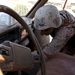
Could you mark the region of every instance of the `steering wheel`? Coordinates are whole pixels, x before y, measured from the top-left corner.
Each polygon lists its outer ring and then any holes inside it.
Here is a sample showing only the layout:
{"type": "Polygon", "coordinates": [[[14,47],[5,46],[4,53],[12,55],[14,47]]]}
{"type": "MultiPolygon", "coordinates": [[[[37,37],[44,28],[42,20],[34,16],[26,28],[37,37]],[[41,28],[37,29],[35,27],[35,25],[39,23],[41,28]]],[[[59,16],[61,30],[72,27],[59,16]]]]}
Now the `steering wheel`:
{"type": "Polygon", "coordinates": [[[28,33],[33,42],[36,47],[37,51],[40,56],[41,68],[41,74],[44,75],[45,75],[45,69],[44,60],[42,55],[41,48],[36,37],[35,36],[33,32],[26,23],[15,11],[8,7],[3,5],[0,5],[0,12],[4,12],[8,14],[14,18],[22,25],[25,30],[26,28],[26,30],[28,33]]]}

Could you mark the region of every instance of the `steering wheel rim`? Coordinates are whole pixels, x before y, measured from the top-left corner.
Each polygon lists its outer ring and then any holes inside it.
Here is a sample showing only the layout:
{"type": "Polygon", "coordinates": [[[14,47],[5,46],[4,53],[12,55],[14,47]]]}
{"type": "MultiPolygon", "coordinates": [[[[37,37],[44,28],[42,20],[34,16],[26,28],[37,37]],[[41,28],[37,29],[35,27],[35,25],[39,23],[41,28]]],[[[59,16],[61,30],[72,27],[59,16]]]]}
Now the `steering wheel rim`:
{"type": "Polygon", "coordinates": [[[36,37],[35,36],[33,32],[26,23],[20,16],[21,15],[18,15],[15,11],[8,7],[3,5],[0,5],[0,12],[4,12],[8,14],[14,18],[22,25],[25,30],[26,28],[26,30],[28,33],[33,42],[36,47],[37,51],[38,52],[40,56],[41,66],[41,73],[42,75],[46,75],[45,70],[45,68],[43,56],[41,50],[41,48],[36,37]]]}

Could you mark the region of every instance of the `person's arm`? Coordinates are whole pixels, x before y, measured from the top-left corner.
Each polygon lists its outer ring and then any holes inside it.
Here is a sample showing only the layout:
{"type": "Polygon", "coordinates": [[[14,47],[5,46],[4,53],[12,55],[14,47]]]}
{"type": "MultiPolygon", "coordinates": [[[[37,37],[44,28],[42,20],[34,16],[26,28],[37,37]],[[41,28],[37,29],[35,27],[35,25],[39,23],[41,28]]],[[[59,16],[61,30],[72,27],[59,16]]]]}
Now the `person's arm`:
{"type": "Polygon", "coordinates": [[[64,47],[67,42],[74,34],[75,29],[71,26],[73,25],[68,25],[70,26],[61,27],[56,34],[57,35],[53,38],[52,42],[47,45],[43,50],[43,52],[47,55],[51,55],[57,53],[64,47]]]}
{"type": "Polygon", "coordinates": [[[75,23],[75,17],[67,11],[66,10],[62,10],[58,12],[60,13],[62,19],[62,23],[65,25],[66,25],[70,24],[75,23]]]}

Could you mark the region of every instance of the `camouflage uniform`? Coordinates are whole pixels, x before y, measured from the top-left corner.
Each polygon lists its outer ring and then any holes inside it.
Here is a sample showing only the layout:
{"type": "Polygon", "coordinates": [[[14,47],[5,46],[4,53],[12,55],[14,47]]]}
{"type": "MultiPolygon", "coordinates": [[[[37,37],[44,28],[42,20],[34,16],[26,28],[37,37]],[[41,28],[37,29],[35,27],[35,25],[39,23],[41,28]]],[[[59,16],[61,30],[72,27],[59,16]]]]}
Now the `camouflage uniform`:
{"type": "Polygon", "coordinates": [[[41,7],[39,10],[38,9],[35,15],[35,18],[34,27],[39,30],[43,30],[49,28],[55,28],[56,29],[55,36],[54,35],[53,39],[51,43],[47,44],[43,50],[45,54],[51,55],[57,53],[63,48],[70,38],[74,35],[75,31],[75,20],[74,16],[69,13],[69,12],[65,10],[59,11],[58,10],[55,6],[51,5],[49,5],[41,7]]]}
{"type": "Polygon", "coordinates": [[[68,41],[75,33],[75,28],[74,17],[68,12],[64,10],[63,10],[59,12],[61,13],[60,14],[63,20],[64,18],[66,22],[67,21],[70,23],[67,25],[64,24],[64,26],[62,23],[61,27],[58,28],[54,38],[51,43],[47,44],[45,48],[43,50],[45,53],[49,55],[57,53],[63,48],[68,41]]]}

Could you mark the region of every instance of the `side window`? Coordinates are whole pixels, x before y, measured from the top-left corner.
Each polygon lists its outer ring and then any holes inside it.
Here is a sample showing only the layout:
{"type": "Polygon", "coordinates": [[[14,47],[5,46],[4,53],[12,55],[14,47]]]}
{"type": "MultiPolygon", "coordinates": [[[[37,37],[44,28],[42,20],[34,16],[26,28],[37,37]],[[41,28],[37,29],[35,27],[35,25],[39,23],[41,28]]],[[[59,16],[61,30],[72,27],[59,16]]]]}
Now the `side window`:
{"type": "Polygon", "coordinates": [[[65,7],[64,9],[68,11],[74,16],[75,16],[75,0],[47,0],[49,1],[45,4],[48,5],[54,5],[59,9],[57,10],[62,10],[65,4],[65,7]],[[65,1],[66,2],[66,6],[65,3],[65,1]]]}
{"type": "Polygon", "coordinates": [[[69,11],[74,17],[75,15],[75,0],[68,0],[65,7],[65,10],[69,11]]]}
{"type": "Polygon", "coordinates": [[[67,0],[47,0],[49,1],[45,4],[48,5],[54,5],[59,9],[57,10],[62,10],[65,2],[67,0]]]}

